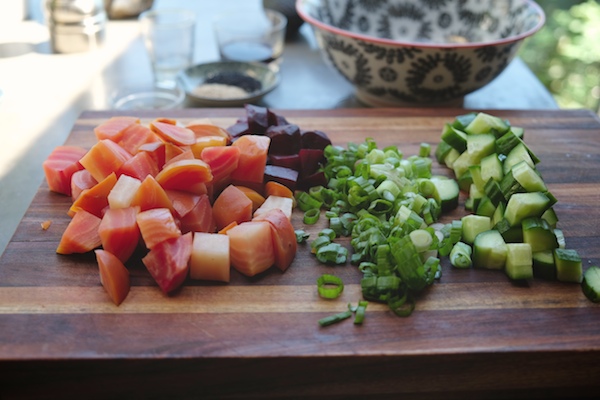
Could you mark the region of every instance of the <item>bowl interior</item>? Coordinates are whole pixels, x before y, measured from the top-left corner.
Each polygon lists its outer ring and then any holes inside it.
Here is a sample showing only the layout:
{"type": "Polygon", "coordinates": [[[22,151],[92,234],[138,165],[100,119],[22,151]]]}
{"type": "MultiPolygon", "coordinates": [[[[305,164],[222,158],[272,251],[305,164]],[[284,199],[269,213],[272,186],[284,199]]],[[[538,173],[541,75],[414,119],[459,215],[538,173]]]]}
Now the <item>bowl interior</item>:
{"type": "Polygon", "coordinates": [[[320,23],[357,35],[400,42],[449,45],[483,43],[512,39],[528,36],[539,29],[544,21],[544,14],[540,7],[531,0],[350,0],[305,0],[299,2],[299,11],[320,23]]]}
{"type": "Polygon", "coordinates": [[[247,62],[227,61],[220,61],[191,66],[179,74],[180,81],[188,97],[192,102],[206,106],[237,106],[257,101],[270,92],[279,84],[279,74],[277,65],[247,62]],[[220,90],[198,93],[196,89],[207,84],[216,85],[236,86],[238,90],[234,92],[226,92],[219,94],[220,90]]]}

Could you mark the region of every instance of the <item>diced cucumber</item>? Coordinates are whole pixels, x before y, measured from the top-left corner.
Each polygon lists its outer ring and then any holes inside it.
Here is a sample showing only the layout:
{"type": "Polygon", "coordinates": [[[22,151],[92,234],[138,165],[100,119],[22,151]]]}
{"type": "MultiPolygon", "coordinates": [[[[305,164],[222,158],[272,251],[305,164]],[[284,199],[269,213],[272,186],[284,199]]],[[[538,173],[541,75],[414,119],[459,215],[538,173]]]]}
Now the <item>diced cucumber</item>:
{"type": "Polygon", "coordinates": [[[490,269],[503,269],[505,266],[507,255],[507,246],[504,240],[498,231],[494,230],[489,230],[479,233],[475,238],[473,246],[473,254],[472,259],[474,268],[475,267],[490,269]]]}
{"type": "Polygon", "coordinates": [[[449,144],[443,141],[441,141],[436,148],[435,153],[436,160],[441,164],[444,164],[444,161],[449,152],[453,149],[449,144]]]}
{"type": "Polygon", "coordinates": [[[448,168],[452,169],[453,167],[454,161],[459,157],[461,153],[459,153],[456,149],[452,148],[451,149],[446,155],[444,158],[444,163],[448,168]]]}
{"type": "Polygon", "coordinates": [[[547,251],[535,252],[532,254],[533,264],[533,269],[534,277],[537,277],[548,280],[556,280],[557,278],[556,268],[554,260],[554,253],[550,250],[545,250],[547,251]]]}
{"type": "Polygon", "coordinates": [[[508,199],[515,193],[521,193],[526,191],[518,181],[514,177],[510,169],[503,177],[502,181],[500,182],[500,186],[502,191],[505,198],[508,199]]]}
{"type": "Polygon", "coordinates": [[[582,287],[583,292],[588,299],[596,303],[600,302],[600,268],[597,266],[590,266],[586,271],[583,278],[582,287]]]}
{"type": "Polygon", "coordinates": [[[461,218],[462,224],[462,240],[469,244],[473,244],[477,235],[482,232],[487,231],[491,229],[491,220],[488,216],[472,215],[467,215],[461,218]]]}
{"type": "Polygon", "coordinates": [[[480,201],[477,208],[474,212],[478,215],[485,216],[492,218],[495,212],[496,208],[496,207],[488,196],[484,196],[480,201]]]}
{"type": "Polygon", "coordinates": [[[505,121],[498,117],[486,113],[480,112],[476,116],[465,128],[465,132],[470,135],[475,134],[479,134],[492,133],[499,136],[507,131],[510,127],[505,121]]]}
{"type": "Polygon", "coordinates": [[[458,129],[463,130],[474,120],[477,115],[477,113],[475,112],[471,112],[463,115],[456,116],[453,122],[452,126],[458,129]]]}
{"type": "Polygon", "coordinates": [[[546,185],[541,177],[536,170],[529,165],[526,161],[521,161],[513,166],[511,169],[512,174],[515,179],[526,191],[530,192],[539,191],[544,192],[548,190],[546,185]]]}
{"type": "Polygon", "coordinates": [[[483,181],[487,182],[490,178],[496,180],[494,181],[500,182],[504,174],[502,164],[496,153],[493,153],[481,159],[480,163],[481,167],[481,176],[483,181]]]}
{"type": "Polygon", "coordinates": [[[453,179],[431,179],[431,181],[434,185],[435,189],[433,197],[436,201],[441,207],[442,211],[447,211],[456,208],[458,205],[459,194],[460,190],[457,182],[453,179]]]}
{"type": "Polygon", "coordinates": [[[472,174],[470,168],[465,172],[457,179],[459,186],[460,190],[462,190],[466,192],[469,190],[470,186],[473,182],[472,174]]]}
{"type": "Polygon", "coordinates": [[[558,248],[554,250],[554,257],[558,280],[564,282],[568,282],[581,283],[583,278],[582,266],[582,262],[580,257],[576,250],[572,249],[562,249],[558,248]]]}
{"type": "Polygon", "coordinates": [[[474,162],[470,165],[479,164],[482,159],[487,156],[495,152],[495,136],[492,134],[481,133],[483,134],[471,135],[467,135],[467,152],[472,155],[474,162]]]}
{"type": "Polygon", "coordinates": [[[485,196],[484,192],[479,190],[477,186],[474,184],[472,184],[469,189],[469,197],[468,199],[471,203],[472,210],[475,211],[479,205],[481,199],[485,196]]]}
{"type": "Polygon", "coordinates": [[[497,205],[497,206],[492,217],[492,222],[491,220],[492,227],[496,225],[498,222],[504,218],[505,206],[507,205],[503,202],[502,202],[497,205]]]}
{"type": "Polygon", "coordinates": [[[558,248],[564,249],[565,247],[566,249],[566,243],[564,235],[561,229],[559,229],[555,228],[553,231],[556,237],[557,242],[558,244],[558,248]]]}
{"type": "Polygon", "coordinates": [[[505,212],[505,217],[512,227],[513,226],[520,224],[522,220],[528,217],[540,217],[551,205],[550,199],[543,192],[529,192],[527,193],[516,193],[512,195],[508,201],[505,212]]]}
{"type": "Polygon", "coordinates": [[[537,217],[530,217],[524,219],[522,222],[523,238],[523,242],[530,244],[533,252],[538,252],[546,250],[552,250],[559,247],[556,236],[553,229],[550,226],[544,219],[537,217]]]}
{"type": "Polygon", "coordinates": [[[532,250],[530,245],[526,243],[507,243],[507,251],[505,267],[505,271],[509,278],[515,280],[529,279],[533,278],[533,273],[532,250]]]}
{"type": "Polygon", "coordinates": [[[465,210],[472,211],[474,211],[474,199],[470,197],[465,200],[465,210]]]}
{"type": "Polygon", "coordinates": [[[506,243],[519,243],[523,242],[522,226],[518,225],[512,227],[505,218],[503,218],[493,225],[493,229],[497,230],[502,236],[506,243]]]}
{"type": "Polygon", "coordinates": [[[495,147],[496,145],[496,152],[499,154],[508,155],[512,149],[516,146],[522,142],[512,131],[509,131],[496,140],[495,147]]]}
{"type": "Polygon", "coordinates": [[[521,139],[525,138],[524,137],[524,128],[522,127],[511,126],[510,130],[513,134],[521,139]]]}
{"type": "Polygon", "coordinates": [[[483,180],[481,173],[481,167],[478,163],[477,165],[471,165],[469,168],[473,182],[476,186],[480,192],[483,192],[486,181],[483,180]]]}
{"type": "Polygon", "coordinates": [[[506,175],[510,169],[511,170],[513,166],[523,161],[527,162],[534,169],[535,164],[527,148],[524,143],[520,143],[512,149],[506,157],[503,164],[503,171],[506,175]]]}
{"type": "Polygon", "coordinates": [[[553,228],[556,228],[559,219],[554,209],[553,208],[549,208],[542,214],[541,218],[547,221],[549,225],[553,228]]]}
{"type": "Polygon", "coordinates": [[[498,182],[491,178],[486,182],[484,188],[484,192],[490,199],[495,206],[501,202],[505,202],[506,200],[498,182]]]}
{"type": "Polygon", "coordinates": [[[451,146],[461,153],[467,149],[467,134],[449,124],[445,124],[444,128],[442,132],[441,139],[446,142],[451,146]]]}
{"type": "Polygon", "coordinates": [[[467,171],[471,165],[480,164],[471,153],[465,151],[458,156],[453,162],[451,168],[453,169],[455,177],[459,177],[463,175],[467,171]]]}

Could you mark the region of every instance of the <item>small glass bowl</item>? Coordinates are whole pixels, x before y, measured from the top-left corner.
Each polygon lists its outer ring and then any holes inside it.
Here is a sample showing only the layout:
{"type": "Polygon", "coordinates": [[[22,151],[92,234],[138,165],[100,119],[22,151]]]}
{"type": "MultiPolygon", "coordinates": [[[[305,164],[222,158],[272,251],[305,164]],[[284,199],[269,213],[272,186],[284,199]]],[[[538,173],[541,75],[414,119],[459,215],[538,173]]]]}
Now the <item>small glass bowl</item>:
{"type": "Polygon", "coordinates": [[[185,92],[182,88],[178,87],[170,89],[168,88],[153,87],[151,88],[139,90],[126,89],[118,92],[114,97],[112,105],[114,109],[121,110],[163,110],[179,108],[183,103],[185,99],[185,92]]]}

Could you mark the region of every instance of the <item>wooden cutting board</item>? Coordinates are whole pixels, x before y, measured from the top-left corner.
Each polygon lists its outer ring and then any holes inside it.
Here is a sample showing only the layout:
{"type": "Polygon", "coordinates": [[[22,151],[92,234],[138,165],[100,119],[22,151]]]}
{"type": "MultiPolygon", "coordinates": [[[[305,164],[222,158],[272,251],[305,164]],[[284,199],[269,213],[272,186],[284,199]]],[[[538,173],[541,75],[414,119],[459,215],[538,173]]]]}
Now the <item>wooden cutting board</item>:
{"type": "MultiPolygon", "coordinates": [[[[47,184],[43,183],[0,261],[0,398],[51,396],[109,398],[118,395],[126,397],[268,397],[397,398],[399,394],[415,398],[518,397],[562,397],[590,395],[600,387],[600,306],[584,298],[580,285],[538,280],[523,284],[511,283],[500,270],[453,270],[444,259],[442,278],[420,296],[414,314],[408,318],[395,317],[384,305],[370,303],[363,326],[355,326],[350,320],[322,329],[316,323],[322,317],[345,310],[348,303],[360,300],[360,273],[355,266],[320,266],[305,245],[300,247],[293,265],[284,274],[274,268],[250,280],[234,271],[229,285],[188,281],[180,292],[168,297],[162,294],[141,264],[131,265],[132,288],[127,300],[118,308],[112,304],[101,286],[93,255],[61,256],[54,252],[69,218],[65,215],[71,200],[48,191],[47,184]],[[329,301],[318,298],[315,281],[323,272],[339,275],[346,285],[342,298],[329,301]],[[52,220],[49,230],[42,230],[40,222],[52,220]]],[[[600,121],[589,111],[491,111],[525,128],[525,140],[542,161],[537,167],[558,201],[555,207],[569,248],[576,249],[584,260],[584,267],[600,264],[600,121]]],[[[380,147],[397,144],[406,156],[416,153],[421,142],[437,145],[443,124],[466,111],[451,109],[348,109],[344,110],[275,110],[300,127],[325,131],[337,146],[373,137],[380,147]]],[[[144,124],[157,117],[169,117],[184,121],[209,116],[215,124],[226,127],[245,114],[243,109],[197,109],[136,113],[144,124]]],[[[76,122],[67,143],[89,147],[96,141],[91,129],[118,112],[84,112],[76,122]]],[[[444,217],[444,222],[464,215],[464,196],[459,209],[444,217]]],[[[295,228],[303,227],[300,213],[293,214],[295,228]]],[[[305,227],[314,237],[323,225],[305,227]]],[[[435,160],[435,173],[449,174],[435,160]]]]}

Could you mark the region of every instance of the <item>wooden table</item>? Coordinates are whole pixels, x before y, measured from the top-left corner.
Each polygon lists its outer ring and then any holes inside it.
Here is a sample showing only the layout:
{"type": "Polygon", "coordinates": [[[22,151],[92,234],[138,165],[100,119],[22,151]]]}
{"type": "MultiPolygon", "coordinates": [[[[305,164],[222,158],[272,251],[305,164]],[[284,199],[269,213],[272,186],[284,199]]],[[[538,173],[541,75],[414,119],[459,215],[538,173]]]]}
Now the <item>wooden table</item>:
{"type": "MultiPolygon", "coordinates": [[[[284,274],[272,269],[251,280],[233,271],[231,284],[187,282],[181,291],[168,298],[162,294],[141,264],[130,265],[133,288],[124,303],[116,308],[101,288],[93,255],[59,256],[54,252],[66,223],[69,199],[49,192],[43,183],[0,261],[0,398],[94,398],[135,397],[180,398],[568,398],[594,397],[600,388],[600,306],[585,299],[579,285],[536,279],[524,285],[510,282],[501,271],[452,269],[444,259],[442,278],[420,296],[414,314],[408,318],[394,317],[384,305],[370,303],[363,326],[354,326],[350,320],[322,329],[316,324],[319,318],[344,310],[347,303],[360,300],[359,271],[352,265],[332,267],[318,264],[306,247],[301,247],[292,266],[284,274]],[[340,275],[346,286],[342,297],[333,301],[319,300],[314,280],[324,272],[340,275]],[[49,230],[41,230],[40,222],[53,220],[49,230]]],[[[555,207],[569,248],[577,249],[586,267],[600,264],[600,175],[592,172],[600,169],[600,121],[590,111],[493,111],[525,129],[526,141],[541,161],[538,168],[558,202],[555,207]]],[[[278,110],[282,115],[306,129],[322,129],[339,145],[374,137],[381,148],[394,143],[407,155],[415,154],[421,142],[438,143],[442,125],[465,110],[458,109],[342,109],[338,110],[278,110]]],[[[90,147],[94,142],[92,128],[116,112],[84,112],[74,125],[68,143],[90,147]]],[[[242,109],[198,109],[159,113],[183,121],[208,115],[217,125],[226,126],[244,115],[242,109]]],[[[464,195],[458,209],[444,217],[444,222],[463,215],[464,195]]],[[[140,112],[143,123],[159,115],[154,112],[140,112]]],[[[302,227],[300,213],[294,213],[293,224],[302,227]]],[[[314,236],[322,225],[305,227],[314,236]]],[[[449,173],[434,161],[435,173],[449,173]]]]}

